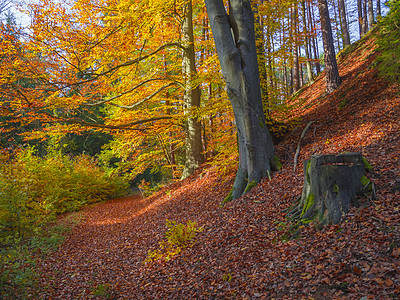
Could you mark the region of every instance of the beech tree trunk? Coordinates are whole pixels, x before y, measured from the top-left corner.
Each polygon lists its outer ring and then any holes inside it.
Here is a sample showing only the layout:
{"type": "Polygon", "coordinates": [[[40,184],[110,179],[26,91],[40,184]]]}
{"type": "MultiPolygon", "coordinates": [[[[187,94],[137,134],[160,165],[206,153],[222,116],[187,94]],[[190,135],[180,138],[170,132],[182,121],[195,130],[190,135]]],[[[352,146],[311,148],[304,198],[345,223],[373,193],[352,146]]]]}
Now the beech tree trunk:
{"type": "Polygon", "coordinates": [[[183,65],[182,69],[184,80],[184,113],[188,116],[185,126],[185,143],[186,157],[185,166],[182,174],[182,178],[185,178],[192,174],[199,165],[205,161],[202,153],[203,149],[201,134],[201,123],[196,115],[197,110],[200,106],[200,91],[199,86],[194,86],[194,78],[196,74],[194,42],[192,15],[192,2],[188,1],[186,5],[184,23],[183,21],[182,31],[183,41],[185,49],[183,51],[183,65]]]}
{"type": "Polygon", "coordinates": [[[350,203],[357,204],[356,196],[365,194],[373,191],[372,183],[364,175],[371,167],[361,155],[360,153],[348,153],[339,155],[316,155],[304,162],[304,174],[305,178],[302,195],[299,205],[292,213],[298,214],[303,222],[310,220],[317,221],[320,225],[333,224],[339,223],[343,215],[348,214],[350,203]]]}
{"type": "Polygon", "coordinates": [[[320,14],[322,34],[324,50],[326,85],[326,92],[329,93],[333,92],[340,84],[340,80],[336,58],[335,53],[334,44],[331,25],[327,3],[327,0],[318,0],[318,6],[320,14]]]}
{"type": "Polygon", "coordinates": [[[269,131],[266,127],[261,98],[259,74],[255,41],[254,18],[249,0],[229,0],[229,16],[226,11],[223,0],[205,0],[207,10],[223,75],[226,83],[227,93],[234,111],[237,130],[237,137],[239,152],[239,165],[234,184],[230,193],[224,202],[240,197],[254,186],[273,169],[275,159],[273,144],[269,131]]]}

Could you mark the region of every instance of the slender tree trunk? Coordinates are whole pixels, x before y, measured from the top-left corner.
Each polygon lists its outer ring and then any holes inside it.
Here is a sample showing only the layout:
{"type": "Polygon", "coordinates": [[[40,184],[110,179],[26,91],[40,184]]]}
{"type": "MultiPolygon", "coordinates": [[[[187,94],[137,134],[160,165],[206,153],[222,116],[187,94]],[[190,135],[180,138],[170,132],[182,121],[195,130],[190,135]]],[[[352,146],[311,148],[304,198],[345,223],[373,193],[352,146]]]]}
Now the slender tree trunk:
{"type": "Polygon", "coordinates": [[[197,111],[200,107],[200,91],[199,86],[194,86],[193,80],[196,75],[194,41],[192,15],[192,1],[187,1],[185,10],[186,14],[183,22],[182,31],[183,42],[185,49],[183,52],[183,73],[185,90],[184,88],[184,112],[188,117],[185,126],[185,136],[186,160],[184,169],[182,174],[182,178],[185,178],[191,174],[200,164],[204,162],[204,158],[202,152],[203,149],[201,135],[201,123],[196,115],[197,111]]]}
{"type": "MultiPolygon", "coordinates": [[[[336,35],[337,51],[339,52],[341,48],[340,41],[340,34],[338,30],[336,29],[340,26],[337,26],[338,19],[340,22],[340,18],[338,18],[337,9],[336,5],[335,0],[332,0],[333,12],[334,12],[334,16],[333,20],[335,25],[336,23],[335,29],[336,35]]],[[[328,2],[328,0],[327,0],[327,4],[328,2]]],[[[331,21],[332,23],[332,20],[331,21]]],[[[332,32],[333,34],[333,31],[332,32]]]]}
{"type": "Polygon", "coordinates": [[[266,127],[261,98],[260,84],[255,41],[254,18],[249,1],[239,0],[229,0],[229,16],[226,11],[223,0],[205,0],[207,10],[223,75],[226,82],[227,92],[234,111],[237,130],[237,136],[239,152],[239,166],[231,192],[225,200],[226,201],[240,197],[254,186],[271,171],[274,159],[274,150],[271,137],[266,127]]]}
{"type": "Polygon", "coordinates": [[[367,33],[369,29],[368,30],[368,26],[369,24],[368,25],[367,10],[367,0],[363,0],[363,35],[367,33]]]}
{"type": "Polygon", "coordinates": [[[274,90],[275,86],[274,80],[275,78],[274,74],[273,59],[274,46],[272,40],[274,39],[272,38],[267,29],[267,45],[268,61],[267,63],[269,71],[269,82],[271,90],[274,90]]]}
{"type": "MultiPolygon", "coordinates": [[[[168,148],[166,151],[168,152],[169,164],[173,166],[171,168],[172,174],[172,179],[175,179],[175,172],[176,170],[174,165],[176,164],[175,155],[175,147],[174,143],[169,142],[171,143],[168,143],[168,148]]],[[[166,113],[169,117],[171,115],[170,94],[168,90],[167,90],[165,95],[166,101],[166,113]]],[[[167,60],[165,55],[163,56],[164,64],[164,70],[167,75],[167,60]]],[[[173,133],[169,130],[168,135],[171,141],[173,141],[173,133]]]]}
{"type": "Polygon", "coordinates": [[[340,80],[335,53],[334,44],[332,34],[331,23],[330,21],[328,8],[326,0],[318,0],[318,5],[321,21],[321,25],[323,41],[324,49],[325,67],[327,88],[326,86],[326,92],[329,93],[333,92],[340,84],[340,80]]]}
{"type": "Polygon", "coordinates": [[[377,0],[377,5],[376,3],[377,7],[377,18],[381,16],[381,5],[380,0],[377,0]]]}
{"type": "Polygon", "coordinates": [[[300,83],[299,62],[299,58],[297,40],[297,4],[293,3],[292,6],[291,12],[292,20],[292,44],[293,66],[293,93],[297,92],[300,88],[300,83]]]}
{"type": "Polygon", "coordinates": [[[372,26],[375,22],[374,17],[373,6],[373,2],[372,0],[368,0],[368,18],[369,24],[372,28],[372,26]]]}
{"type": "Polygon", "coordinates": [[[321,65],[320,67],[318,52],[319,54],[318,48],[318,44],[316,40],[317,39],[317,35],[315,33],[315,28],[314,10],[310,3],[309,5],[309,20],[310,18],[312,28],[313,36],[311,40],[312,42],[313,52],[315,61],[315,65],[317,74],[319,74],[321,71],[321,65]],[[312,12],[311,10],[312,8],[312,12]]]}
{"type": "Polygon", "coordinates": [[[357,4],[358,18],[359,32],[360,38],[362,37],[364,33],[363,28],[363,1],[361,0],[357,0],[357,4]]]}
{"type": "Polygon", "coordinates": [[[304,44],[305,52],[306,64],[307,72],[308,82],[313,82],[313,77],[312,70],[310,62],[310,58],[308,45],[309,37],[308,39],[307,28],[306,17],[306,13],[305,0],[301,1],[302,9],[303,24],[304,34],[304,44]]]}
{"type": "Polygon", "coordinates": [[[339,10],[341,18],[341,26],[343,42],[343,45],[346,46],[350,45],[350,37],[348,27],[346,12],[345,4],[344,0],[339,0],[339,10]]]}

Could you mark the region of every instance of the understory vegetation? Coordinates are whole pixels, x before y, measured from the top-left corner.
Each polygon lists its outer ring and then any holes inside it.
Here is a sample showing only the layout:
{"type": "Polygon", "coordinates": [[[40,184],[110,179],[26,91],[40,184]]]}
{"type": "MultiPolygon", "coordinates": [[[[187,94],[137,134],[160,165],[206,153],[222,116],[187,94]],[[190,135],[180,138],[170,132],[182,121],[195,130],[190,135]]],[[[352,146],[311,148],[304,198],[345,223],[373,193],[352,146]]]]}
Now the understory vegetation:
{"type": "Polygon", "coordinates": [[[378,37],[377,42],[379,46],[380,56],[378,60],[380,63],[379,67],[381,72],[381,75],[393,81],[400,82],[400,1],[391,1],[387,2],[390,8],[390,11],[387,16],[379,21],[380,30],[380,34],[378,37]]]}
{"type": "Polygon", "coordinates": [[[40,158],[33,147],[19,148],[11,154],[7,151],[1,151],[0,156],[0,267],[1,271],[0,284],[0,295],[9,297],[9,292],[16,286],[22,287],[30,285],[34,282],[34,269],[35,261],[32,252],[39,250],[45,252],[55,247],[61,238],[59,227],[51,228],[51,223],[59,214],[76,211],[89,204],[109,199],[124,194],[127,188],[127,182],[121,177],[114,175],[113,170],[97,165],[93,158],[83,155],[72,157],[61,153],[50,147],[46,156],[40,158]]]}

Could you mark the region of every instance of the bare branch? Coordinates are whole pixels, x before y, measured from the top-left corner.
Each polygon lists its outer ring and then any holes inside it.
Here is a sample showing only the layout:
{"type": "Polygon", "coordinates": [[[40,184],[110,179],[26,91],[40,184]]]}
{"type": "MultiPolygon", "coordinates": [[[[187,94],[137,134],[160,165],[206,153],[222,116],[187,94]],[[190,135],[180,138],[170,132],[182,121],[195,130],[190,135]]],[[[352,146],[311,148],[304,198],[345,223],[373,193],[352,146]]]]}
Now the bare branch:
{"type": "Polygon", "coordinates": [[[132,92],[138,88],[152,81],[164,80],[163,79],[165,78],[152,78],[141,82],[135,86],[128,90],[122,93],[117,95],[110,98],[105,99],[101,101],[94,103],[89,103],[83,105],[85,106],[90,106],[88,107],[97,106],[106,103],[119,98],[123,96],[132,92]]]}
{"type": "Polygon", "coordinates": [[[140,105],[149,100],[155,96],[160,92],[166,88],[167,88],[176,84],[175,82],[172,82],[168,84],[163,86],[156,91],[150,95],[146,97],[140,101],[132,105],[128,106],[120,105],[112,103],[109,104],[114,106],[125,109],[132,109],[140,105]]]}
{"type": "MultiPolygon", "coordinates": [[[[152,52],[148,54],[143,56],[139,56],[138,58],[134,59],[113,67],[103,72],[99,73],[92,72],[88,73],[83,73],[83,75],[93,76],[98,77],[106,75],[114,71],[127,66],[133,65],[150,57],[167,48],[172,47],[178,47],[182,49],[184,49],[184,47],[179,43],[169,43],[161,46],[152,52]]],[[[96,78],[93,78],[76,84],[79,84],[91,81],[95,79],[96,78]]]]}
{"type": "Polygon", "coordinates": [[[163,116],[145,119],[140,120],[132,122],[126,124],[116,125],[108,125],[89,122],[80,119],[74,118],[67,119],[54,117],[55,116],[50,117],[54,120],[49,121],[45,121],[42,123],[60,123],[77,124],[81,125],[85,127],[93,128],[97,128],[117,130],[132,130],[143,131],[147,129],[145,128],[134,127],[132,126],[142,125],[151,122],[155,122],[155,121],[172,119],[172,117],[170,116],[163,116]]]}

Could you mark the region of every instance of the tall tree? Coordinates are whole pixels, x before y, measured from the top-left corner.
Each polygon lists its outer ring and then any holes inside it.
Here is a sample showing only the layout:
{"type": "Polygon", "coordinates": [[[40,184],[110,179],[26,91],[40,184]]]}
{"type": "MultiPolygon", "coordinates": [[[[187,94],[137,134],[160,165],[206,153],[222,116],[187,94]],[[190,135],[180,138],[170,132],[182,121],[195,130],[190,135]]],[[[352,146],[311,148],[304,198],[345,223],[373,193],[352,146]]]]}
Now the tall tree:
{"type": "Polygon", "coordinates": [[[234,184],[230,194],[226,199],[226,201],[240,197],[254,186],[271,171],[274,158],[274,149],[270,134],[266,127],[261,98],[259,74],[255,41],[254,17],[249,0],[229,0],[229,16],[225,8],[223,0],[205,0],[206,6],[223,75],[226,82],[227,93],[234,111],[237,129],[237,136],[239,152],[239,165],[234,184]]]}
{"type": "Polygon", "coordinates": [[[340,80],[336,58],[335,53],[332,31],[327,2],[326,0],[318,0],[318,6],[321,20],[322,38],[323,38],[324,52],[326,79],[327,86],[326,87],[326,92],[329,93],[333,92],[340,84],[340,80]]]}
{"type": "Polygon", "coordinates": [[[300,88],[300,71],[299,62],[297,34],[297,26],[298,20],[297,5],[296,3],[293,3],[291,8],[292,34],[292,44],[293,66],[292,68],[293,72],[293,93],[297,92],[300,88]]]}
{"type": "Polygon", "coordinates": [[[193,12],[192,1],[190,0],[186,2],[184,9],[184,16],[182,28],[183,42],[183,67],[182,71],[184,79],[184,98],[183,96],[185,115],[188,116],[185,126],[186,156],[185,166],[183,171],[182,178],[185,178],[191,174],[200,164],[204,162],[204,158],[202,153],[203,149],[201,134],[201,124],[197,115],[200,105],[200,90],[199,85],[194,84],[194,80],[197,72],[195,64],[196,60],[194,43],[193,26],[193,12]]]}
{"type": "Polygon", "coordinates": [[[375,23],[374,19],[373,2],[372,0],[368,0],[368,20],[371,27],[375,23]]]}

